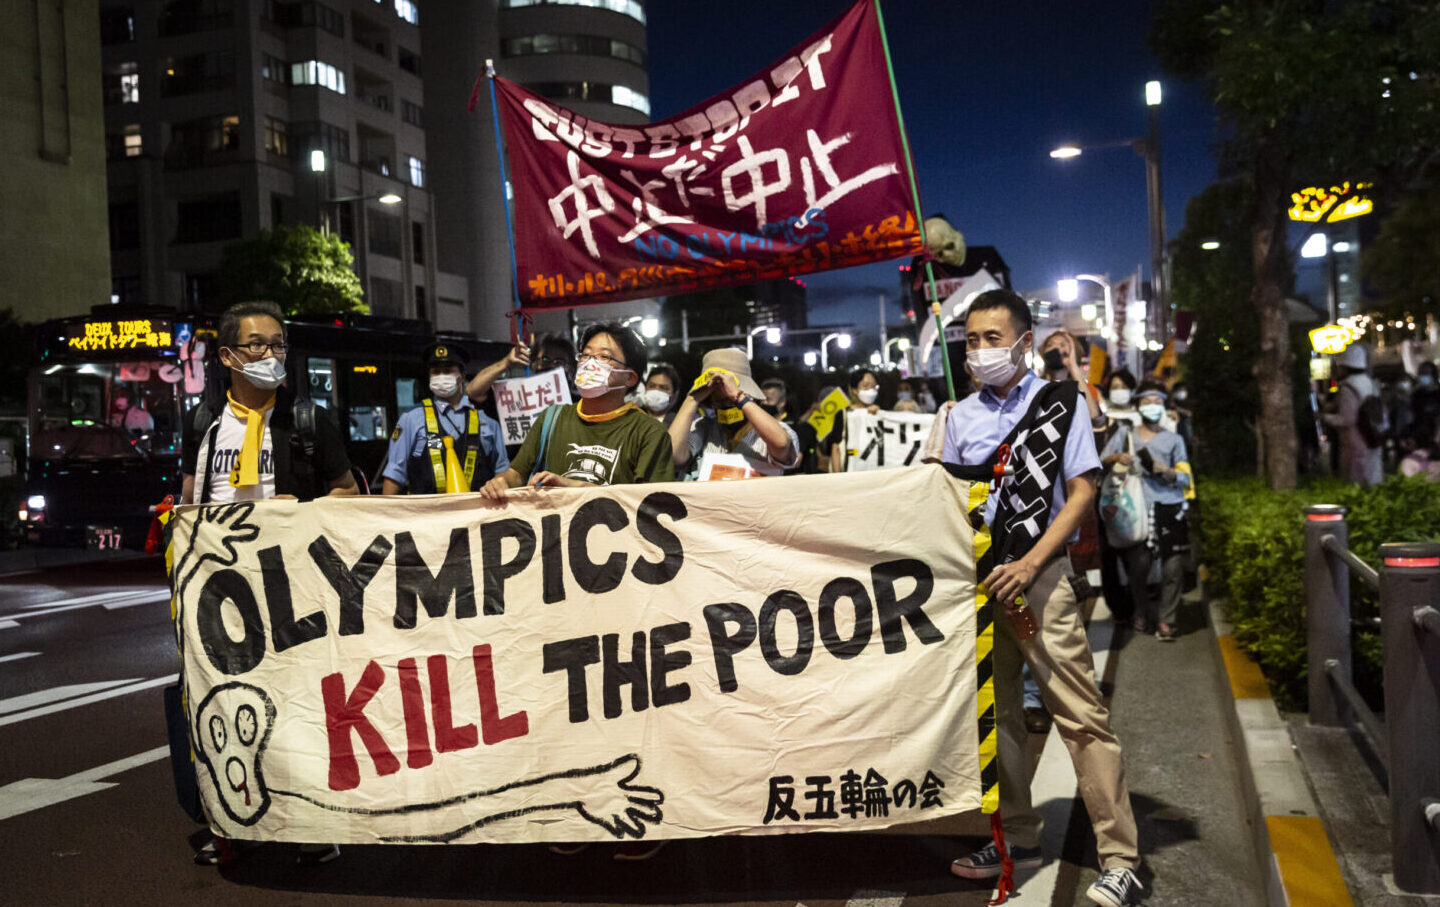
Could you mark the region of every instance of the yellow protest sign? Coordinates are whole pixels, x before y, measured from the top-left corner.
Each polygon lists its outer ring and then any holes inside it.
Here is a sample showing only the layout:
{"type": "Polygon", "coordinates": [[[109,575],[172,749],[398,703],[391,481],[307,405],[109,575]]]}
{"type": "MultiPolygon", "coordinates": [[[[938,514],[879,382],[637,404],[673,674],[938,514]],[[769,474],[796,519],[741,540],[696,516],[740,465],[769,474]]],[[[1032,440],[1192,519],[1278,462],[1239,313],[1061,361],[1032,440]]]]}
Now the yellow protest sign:
{"type": "Polygon", "coordinates": [[[849,399],[843,391],[837,388],[820,401],[808,421],[815,429],[818,437],[823,438],[832,431],[836,415],[844,411],[849,406],[849,399]]]}

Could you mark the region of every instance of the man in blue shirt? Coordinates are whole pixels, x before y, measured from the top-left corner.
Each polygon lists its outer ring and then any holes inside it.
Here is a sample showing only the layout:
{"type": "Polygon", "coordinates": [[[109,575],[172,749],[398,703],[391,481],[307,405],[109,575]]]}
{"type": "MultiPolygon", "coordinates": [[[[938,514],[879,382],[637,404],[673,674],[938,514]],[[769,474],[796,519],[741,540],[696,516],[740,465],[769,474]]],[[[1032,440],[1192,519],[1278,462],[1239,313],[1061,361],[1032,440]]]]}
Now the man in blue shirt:
{"type": "Polygon", "coordinates": [[[493,419],[478,410],[465,393],[464,369],[468,357],[463,349],[439,342],[426,349],[430,395],[416,408],[402,415],[392,435],[386,467],[383,472],[383,494],[442,494],[450,487],[477,491],[485,482],[509,468],[509,459],[501,439],[500,425],[493,419]]]}
{"type": "MultiPolygon", "coordinates": [[[[1055,479],[1047,527],[1026,553],[980,578],[996,605],[1009,606],[1022,592],[1041,629],[1029,639],[1017,639],[1007,618],[995,620],[994,658],[1000,809],[1006,839],[1016,868],[1040,866],[1040,817],[1031,803],[1026,757],[1021,674],[1022,659],[1028,663],[1070,754],[1095,833],[1102,875],[1086,892],[1094,903],[1114,907],[1136,902],[1142,890],[1134,872],[1139,862],[1137,829],[1124,776],[1122,754],[1094,679],[1094,666],[1082,618],[1068,578],[1069,566],[1065,548],[1094,502],[1099,463],[1085,400],[1079,399],[1065,434],[1062,461],[1055,479]]],[[[984,389],[957,404],[948,415],[942,460],[962,465],[984,465],[1021,420],[1047,382],[1024,367],[1024,357],[1033,344],[1032,318],[1024,300],[1009,290],[993,290],[976,297],[966,314],[967,370],[984,389]]],[[[1001,861],[994,843],[952,863],[951,872],[967,879],[988,879],[1001,875],[1001,861]]],[[[998,494],[988,497],[983,517],[993,530],[998,494]]]]}

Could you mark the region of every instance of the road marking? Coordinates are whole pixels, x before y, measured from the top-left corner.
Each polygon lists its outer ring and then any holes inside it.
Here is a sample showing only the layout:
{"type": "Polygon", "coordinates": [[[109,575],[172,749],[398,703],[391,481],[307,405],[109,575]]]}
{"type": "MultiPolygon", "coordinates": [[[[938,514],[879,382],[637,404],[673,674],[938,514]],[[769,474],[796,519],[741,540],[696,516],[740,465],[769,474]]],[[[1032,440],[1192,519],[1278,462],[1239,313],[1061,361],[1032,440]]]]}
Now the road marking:
{"type": "Polygon", "coordinates": [[[848,901],[846,907],[899,907],[905,901],[905,893],[899,892],[868,890],[863,889],[856,891],[848,901]]]}
{"type": "Polygon", "coordinates": [[[89,694],[127,684],[136,682],[137,678],[103,681],[81,684],[64,685],[11,698],[0,700],[0,715],[7,714],[89,694]]]}
{"type": "Polygon", "coordinates": [[[12,661],[16,661],[42,654],[38,652],[20,652],[4,656],[0,656],[0,663],[12,661]]]}
{"type": "Polygon", "coordinates": [[[113,599],[129,598],[135,596],[168,593],[168,587],[161,585],[154,586],[134,587],[122,591],[113,589],[108,591],[81,596],[53,600],[28,604],[23,608],[30,610],[62,606],[70,606],[96,604],[113,599]]]}
{"type": "Polygon", "coordinates": [[[13,612],[6,616],[12,620],[0,620],[0,628],[11,628],[18,626],[13,619],[40,617],[91,607],[102,606],[109,610],[137,605],[170,601],[170,590],[163,588],[157,589],[148,589],[122,594],[108,593],[102,596],[89,596],[79,600],[70,600],[66,603],[49,603],[27,606],[28,610],[13,612]]]}
{"type": "MultiPolygon", "coordinates": [[[[117,683],[128,684],[103,691],[41,706],[12,714],[0,716],[0,726],[7,725],[79,707],[108,699],[173,683],[176,679],[173,674],[141,681],[124,680],[117,683]]],[[[79,686],[113,686],[115,682],[106,682],[100,684],[79,686]]],[[[28,694],[33,697],[43,694],[28,694]]],[[[16,697],[21,700],[27,697],[16,697]]]]}
{"type": "Polygon", "coordinates": [[[169,757],[169,746],[162,746],[60,779],[28,778],[0,787],[0,821],[82,796],[117,786],[117,782],[106,782],[99,780],[169,757]]]}

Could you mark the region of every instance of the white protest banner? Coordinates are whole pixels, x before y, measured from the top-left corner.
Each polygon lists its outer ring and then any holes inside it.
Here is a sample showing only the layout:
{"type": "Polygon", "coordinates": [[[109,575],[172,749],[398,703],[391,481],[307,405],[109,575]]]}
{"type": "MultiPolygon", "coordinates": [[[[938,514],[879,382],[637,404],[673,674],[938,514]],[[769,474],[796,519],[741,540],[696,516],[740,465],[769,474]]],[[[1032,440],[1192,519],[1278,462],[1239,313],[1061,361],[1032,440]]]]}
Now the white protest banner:
{"type": "Polygon", "coordinates": [[[847,473],[914,465],[920,462],[920,451],[933,426],[935,414],[881,411],[872,414],[865,409],[846,411],[845,449],[847,473]]]}
{"type": "Polygon", "coordinates": [[[474,495],[348,497],[183,507],[177,512],[173,552],[183,672],[202,797],[216,833],[242,839],[374,843],[582,841],[878,828],[975,810],[982,804],[977,705],[975,545],[966,515],[970,486],[927,466],[871,476],[817,475],[758,481],[515,490],[502,507],[474,495]]]}
{"type": "Polygon", "coordinates": [[[531,376],[497,381],[491,386],[495,397],[498,417],[503,433],[503,444],[517,445],[523,442],[532,424],[547,407],[554,404],[570,404],[571,400],[568,383],[562,369],[557,368],[531,376]]]}

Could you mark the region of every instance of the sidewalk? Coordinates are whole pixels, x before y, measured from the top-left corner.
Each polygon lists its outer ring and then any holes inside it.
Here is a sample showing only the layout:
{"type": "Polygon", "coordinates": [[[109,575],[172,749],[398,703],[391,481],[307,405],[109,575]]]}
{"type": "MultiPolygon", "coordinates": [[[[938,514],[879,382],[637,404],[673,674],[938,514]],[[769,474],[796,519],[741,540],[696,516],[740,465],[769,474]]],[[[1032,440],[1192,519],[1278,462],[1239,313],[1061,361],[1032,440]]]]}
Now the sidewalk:
{"type": "MultiPolygon", "coordinates": [[[[1220,692],[1224,682],[1210,648],[1216,644],[1202,601],[1193,594],[1182,602],[1180,639],[1169,644],[1125,630],[1118,634],[1106,678],[1113,726],[1123,745],[1128,783],[1139,829],[1143,864],[1139,876],[1146,886],[1148,907],[1266,904],[1263,878],[1242,796],[1242,770],[1220,692]]],[[[1082,862],[1073,904],[1094,907],[1084,892],[1098,874],[1094,861],[1094,843],[1083,805],[1077,801],[1065,859],[1082,862]]]]}

